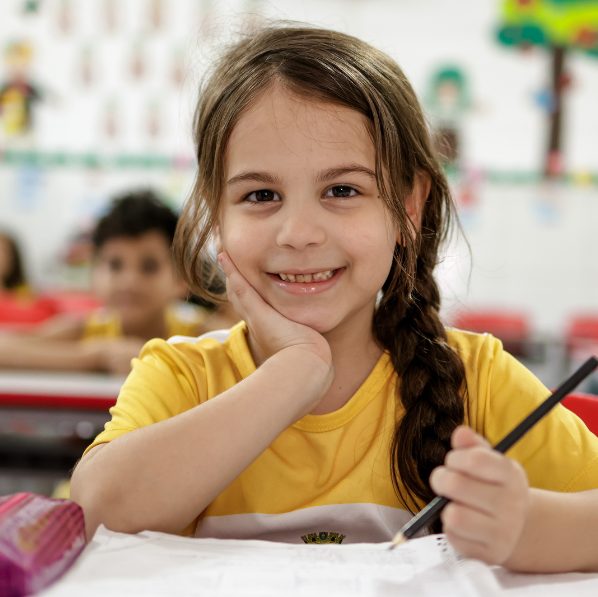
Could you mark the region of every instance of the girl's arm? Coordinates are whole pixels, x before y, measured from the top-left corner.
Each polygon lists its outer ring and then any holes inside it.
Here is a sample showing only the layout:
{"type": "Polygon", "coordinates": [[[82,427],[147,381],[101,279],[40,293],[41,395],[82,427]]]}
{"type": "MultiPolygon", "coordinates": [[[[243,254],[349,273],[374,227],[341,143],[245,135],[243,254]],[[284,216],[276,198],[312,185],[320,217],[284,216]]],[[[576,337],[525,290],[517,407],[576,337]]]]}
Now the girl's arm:
{"type": "Polygon", "coordinates": [[[333,380],[330,350],[324,338],[311,329],[288,320],[266,304],[238,273],[229,261],[224,261],[229,293],[238,312],[243,315],[254,338],[258,338],[259,350],[268,357],[253,374],[217,397],[170,419],[136,430],[91,451],[81,461],[74,472],[71,489],[72,497],[84,508],[88,538],[100,523],[114,530],[125,532],[136,532],[147,529],[179,533],[277,437],[279,433],[315,407],[333,380]]]}
{"type": "Polygon", "coordinates": [[[444,466],[436,468],[429,480],[434,491],[452,500],[441,513],[443,529],[453,546],[465,556],[479,559],[491,564],[501,564],[513,570],[524,572],[557,572],[598,570],[598,489],[574,493],[564,493],[528,488],[526,474],[518,463],[491,449],[486,440],[469,428],[461,427],[454,432],[452,440],[453,450],[447,454],[444,466]]]}

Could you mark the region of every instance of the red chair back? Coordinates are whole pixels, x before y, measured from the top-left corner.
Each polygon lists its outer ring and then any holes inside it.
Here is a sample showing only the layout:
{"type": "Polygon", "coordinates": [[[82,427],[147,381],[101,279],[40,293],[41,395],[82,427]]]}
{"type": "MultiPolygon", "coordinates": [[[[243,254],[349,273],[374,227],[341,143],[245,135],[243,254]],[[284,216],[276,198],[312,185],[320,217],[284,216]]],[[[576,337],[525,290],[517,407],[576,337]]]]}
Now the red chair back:
{"type": "Polygon", "coordinates": [[[598,435],[598,396],[590,394],[578,393],[568,395],[562,402],[562,404],[572,411],[580,417],[594,434],[598,435]]]}
{"type": "Polygon", "coordinates": [[[41,297],[18,297],[7,294],[0,295],[0,328],[9,329],[21,329],[37,325],[56,314],[57,310],[55,304],[51,300],[41,297]]]}
{"type": "Polygon", "coordinates": [[[500,339],[507,350],[516,356],[523,356],[527,351],[526,345],[530,339],[531,329],[529,318],[522,312],[494,309],[481,309],[479,310],[466,310],[456,313],[451,322],[454,327],[475,332],[487,332],[500,339]]]}
{"type": "Polygon", "coordinates": [[[590,313],[588,314],[578,314],[571,318],[567,325],[565,333],[566,345],[570,352],[580,348],[585,348],[598,345],[598,313],[590,313]]]}
{"type": "Polygon", "coordinates": [[[100,307],[102,303],[90,292],[86,291],[72,290],[58,290],[45,293],[43,296],[53,303],[56,311],[60,313],[68,313],[81,314],[85,315],[95,310],[100,307]]]}

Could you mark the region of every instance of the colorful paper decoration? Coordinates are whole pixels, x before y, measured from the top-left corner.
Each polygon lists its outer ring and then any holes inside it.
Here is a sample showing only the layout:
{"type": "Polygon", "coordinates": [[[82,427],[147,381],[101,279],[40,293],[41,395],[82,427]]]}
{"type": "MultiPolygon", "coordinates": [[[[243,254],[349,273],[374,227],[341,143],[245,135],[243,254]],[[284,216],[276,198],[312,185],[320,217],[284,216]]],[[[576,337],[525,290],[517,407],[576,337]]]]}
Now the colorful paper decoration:
{"type": "Polygon", "coordinates": [[[566,55],[569,50],[576,50],[598,58],[598,3],[594,0],[502,0],[502,21],[497,32],[499,43],[520,48],[541,47],[550,52],[552,57],[550,90],[541,92],[536,98],[538,103],[548,114],[549,126],[548,140],[545,157],[544,172],[546,177],[561,176],[563,171],[561,146],[562,140],[563,104],[562,100],[563,92],[570,86],[571,77],[566,70],[566,55]]]}
{"type": "Polygon", "coordinates": [[[94,55],[91,47],[87,46],[80,51],[79,60],[79,79],[84,87],[90,87],[95,79],[94,60],[94,55]]]}
{"type": "Polygon", "coordinates": [[[164,23],[164,4],[163,0],[149,0],[149,22],[153,30],[156,31],[163,29],[164,23]]]}
{"type": "Polygon", "coordinates": [[[150,100],[146,107],[146,131],[148,136],[153,139],[158,138],[161,132],[161,117],[159,103],[155,100],[150,100]]]}
{"type": "Polygon", "coordinates": [[[60,0],[58,8],[57,23],[59,31],[64,35],[67,35],[71,33],[73,26],[73,12],[71,0],[60,0]]]}
{"type": "Polygon", "coordinates": [[[142,42],[136,42],[131,48],[129,71],[131,79],[139,80],[144,77],[146,69],[146,63],[145,54],[142,42]]]}
{"type": "Polygon", "coordinates": [[[110,33],[114,33],[118,27],[118,23],[117,4],[115,0],[104,0],[102,10],[103,14],[103,18],[106,31],[110,33]]]}
{"type": "Polygon", "coordinates": [[[119,129],[117,104],[115,100],[113,99],[107,101],[104,107],[103,122],[103,127],[106,138],[115,139],[119,133],[119,129]]]}
{"type": "Polygon", "coordinates": [[[454,166],[458,163],[461,151],[460,129],[463,114],[469,107],[469,97],[466,77],[464,71],[456,65],[445,65],[436,69],[431,77],[425,104],[433,126],[433,139],[439,153],[445,164],[454,166]]]}
{"type": "Polygon", "coordinates": [[[5,50],[5,61],[8,72],[8,79],[0,84],[0,116],[2,123],[2,130],[7,138],[13,138],[23,136],[33,128],[33,115],[34,105],[42,99],[41,90],[30,79],[29,71],[33,55],[33,49],[27,41],[20,40],[9,43],[5,50]]]}

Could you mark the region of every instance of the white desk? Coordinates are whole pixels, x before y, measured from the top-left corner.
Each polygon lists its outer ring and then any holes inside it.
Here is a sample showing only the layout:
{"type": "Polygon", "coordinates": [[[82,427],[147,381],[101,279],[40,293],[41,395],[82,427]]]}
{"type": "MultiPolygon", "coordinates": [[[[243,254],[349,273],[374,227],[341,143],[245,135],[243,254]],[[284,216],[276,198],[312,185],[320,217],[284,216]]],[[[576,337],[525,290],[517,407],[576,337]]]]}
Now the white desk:
{"type": "Polygon", "coordinates": [[[38,371],[17,371],[5,370],[0,372],[0,406],[37,406],[45,408],[64,408],[106,410],[113,405],[125,377],[87,373],[65,373],[38,371]]]}
{"type": "Polygon", "coordinates": [[[317,545],[294,545],[261,541],[193,539],[148,532],[132,535],[115,534],[101,527],[73,567],[56,583],[40,594],[44,597],[103,597],[107,595],[151,597],[208,595],[212,597],[293,597],[302,596],[350,597],[399,595],[403,597],[562,597],[569,594],[578,597],[596,597],[598,593],[598,574],[527,575],[510,573],[500,567],[490,567],[473,560],[459,560],[442,536],[431,536],[412,541],[390,552],[385,544],[317,545]]]}

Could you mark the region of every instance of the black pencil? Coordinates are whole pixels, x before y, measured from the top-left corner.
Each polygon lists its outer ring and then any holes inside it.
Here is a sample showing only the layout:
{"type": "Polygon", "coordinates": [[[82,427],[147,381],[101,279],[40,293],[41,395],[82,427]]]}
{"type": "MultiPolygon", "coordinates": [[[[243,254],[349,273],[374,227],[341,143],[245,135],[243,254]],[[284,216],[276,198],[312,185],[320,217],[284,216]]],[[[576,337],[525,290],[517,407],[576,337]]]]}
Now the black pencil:
{"type": "MultiPolygon", "coordinates": [[[[598,366],[598,359],[592,356],[585,362],[543,402],[509,433],[492,448],[503,454],[510,448],[532,427],[569,393],[598,366]]],[[[413,537],[417,532],[434,521],[450,500],[444,497],[437,496],[406,524],[401,528],[392,540],[389,550],[413,537]]]]}

